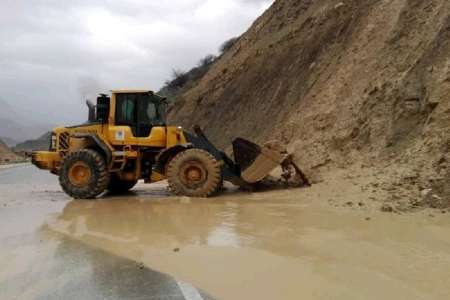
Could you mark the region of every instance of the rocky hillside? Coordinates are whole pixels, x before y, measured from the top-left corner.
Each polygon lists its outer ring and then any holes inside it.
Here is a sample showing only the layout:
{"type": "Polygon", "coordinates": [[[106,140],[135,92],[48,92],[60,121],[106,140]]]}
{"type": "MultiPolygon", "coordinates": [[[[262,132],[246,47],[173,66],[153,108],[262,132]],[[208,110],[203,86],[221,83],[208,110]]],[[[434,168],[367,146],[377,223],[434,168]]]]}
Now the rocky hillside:
{"type": "Polygon", "coordinates": [[[52,133],[48,132],[36,139],[32,140],[27,140],[24,142],[17,144],[14,148],[15,151],[23,151],[27,152],[38,151],[48,151],[50,144],[51,134],[52,133]]]}
{"type": "Polygon", "coordinates": [[[22,158],[12,152],[5,143],[1,140],[0,141],[0,164],[4,164],[17,162],[22,160],[22,158]]]}
{"type": "Polygon", "coordinates": [[[199,123],[211,138],[222,147],[228,147],[233,137],[240,136],[262,142],[276,138],[288,144],[296,159],[310,177],[317,181],[334,170],[356,165],[374,169],[374,173],[384,175],[377,178],[376,186],[391,191],[392,199],[408,199],[408,205],[450,206],[450,65],[450,1],[446,0],[313,0],[277,0],[212,68],[194,87],[179,95],[169,117],[172,122],[189,128],[199,123]]]}

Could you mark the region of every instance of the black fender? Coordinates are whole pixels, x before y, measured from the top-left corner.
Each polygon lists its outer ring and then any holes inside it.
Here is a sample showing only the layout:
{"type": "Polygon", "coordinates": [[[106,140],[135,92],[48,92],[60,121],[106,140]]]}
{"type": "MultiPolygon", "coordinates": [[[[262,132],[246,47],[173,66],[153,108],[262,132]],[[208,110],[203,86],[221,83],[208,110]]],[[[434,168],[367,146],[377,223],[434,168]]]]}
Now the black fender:
{"type": "Polygon", "coordinates": [[[106,161],[108,165],[111,163],[112,159],[112,152],[108,146],[97,134],[91,133],[77,133],[73,135],[73,137],[78,138],[83,138],[89,140],[101,150],[105,157],[106,161]]]}
{"type": "Polygon", "coordinates": [[[161,174],[165,174],[165,167],[168,162],[174,157],[181,152],[185,151],[185,150],[193,148],[194,147],[190,144],[186,144],[182,145],[177,145],[170,148],[166,149],[159,154],[156,158],[155,171],[156,171],[161,174]]]}

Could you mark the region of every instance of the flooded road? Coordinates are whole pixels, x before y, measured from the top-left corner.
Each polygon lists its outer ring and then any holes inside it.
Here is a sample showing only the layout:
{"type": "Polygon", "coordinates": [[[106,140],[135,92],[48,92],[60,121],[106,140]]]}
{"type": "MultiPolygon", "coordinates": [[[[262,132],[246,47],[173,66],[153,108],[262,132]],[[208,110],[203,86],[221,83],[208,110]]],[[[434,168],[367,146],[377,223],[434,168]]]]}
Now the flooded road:
{"type": "Polygon", "coordinates": [[[0,300],[21,299],[40,299],[44,300],[75,299],[91,300],[98,299],[135,299],[208,300],[213,298],[195,288],[190,284],[153,270],[137,262],[88,245],[49,229],[47,223],[52,215],[60,214],[71,200],[61,192],[55,177],[40,171],[29,165],[19,165],[12,167],[0,167],[0,300]]]}
{"type": "MultiPolygon", "coordinates": [[[[448,299],[450,291],[450,215],[427,211],[402,215],[382,213],[371,208],[364,195],[352,190],[344,190],[336,183],[330,182],[307,189],[249,194],[229,191],[219,198],[203,199],[169,196],[164,185],[138,186],[133,193],[125,197],[110,197],[95,201],[71,201],[46,179],[34,178],[44,181],[13,192],[30,194],[30,202],[19,204],[26,212],[39,203],[53,203],[42,207],[52,207],[37,223],[43,224],[40,229],[57,241],[62,240],[127,261],[145,265],[148,269],[168,274],[184,282],[189,282],[218,299],[448,299]],[[363,206],[335,207],[329,204],[328,197],[339,194],[368,203],[363,206]]],[[[50,177],[52,181],[56,185],[56,178],[50,177]]],[[[1,226],[8,223],[1,220],[1,226]]]]}

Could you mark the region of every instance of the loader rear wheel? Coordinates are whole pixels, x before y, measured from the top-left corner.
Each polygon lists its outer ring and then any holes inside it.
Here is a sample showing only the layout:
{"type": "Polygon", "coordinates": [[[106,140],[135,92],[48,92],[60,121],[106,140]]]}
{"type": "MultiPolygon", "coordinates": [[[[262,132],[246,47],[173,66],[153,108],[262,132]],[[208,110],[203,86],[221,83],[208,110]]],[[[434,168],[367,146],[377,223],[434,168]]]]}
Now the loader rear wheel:
{"type": "Polygon", "coordinates": [[[182,152],[175,156],[170,162],[167,168],[167,176],[170,189],[177,195],[183,195],[193,197],[208,197],[214,194],[219,188],[221,184],[221,168],[219,162],[210,154],[204,150],[196,149],[190,149],[182,152]]]}
{"type": "Polygon", "coordinates": [[[59,182],[64,191],[70,196],[76,199],[92,199],[104,192],[110,181],[110,178],[104,158],[97,152],[93,150],[84,149],[71,152],[64,158],[59,175],[59,182]]]}
{"type": "Polygon", "coordinates": [[[113,194],[122,194],[127,192],[131,189],[136,185],[138,181],[137,180],[131,181],[125,181],[120,179],[120,177],[116,174],[111,174],[111,178],[109,183],[107,187],[107,190],[113,194]]]}

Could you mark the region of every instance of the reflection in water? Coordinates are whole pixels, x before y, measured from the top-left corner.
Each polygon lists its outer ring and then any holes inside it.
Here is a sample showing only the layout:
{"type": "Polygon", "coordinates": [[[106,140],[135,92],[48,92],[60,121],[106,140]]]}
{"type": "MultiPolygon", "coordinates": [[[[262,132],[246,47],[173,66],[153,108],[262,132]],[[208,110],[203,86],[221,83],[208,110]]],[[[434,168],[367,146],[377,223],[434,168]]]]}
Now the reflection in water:
{"type": "Polygon", "coordinates": [[[119,255],[143,262],[155,269],[177,276],[202,288],[221,299],[337,299],[394,299],[398,298],[421,299],[425,298],[444,299],[450,292],[450,280],[448,274],[450,266],[450,221],[444,218],[431,220],[418,216],[401,217],[372,212],[372,221],[366,221],[366,214],[359,211],[335,211],[314,202],[300,201],[289,193],[278,192],[255,195],[229,195],[213,199],[196,199],[169,197],[145,197],[141,194],[134,198],[123,198],[94,202],[73,201],[68,204],[60,215],[49,221],[50,228],[91,245],[119,255]],[[436,281],[441,282],[436,289],[436,281]]]}
{"type": "Polygon", "coordinates": [[[301,224],[299,208],[294,205],[284,207],[274,203],[261,204],[256,202],[243,205],[233,200],[220,201],[212,199],[200,199],[190,200],[169,198],[163,201],[141,201],[137,199],[113,200],[93,202],[75,201],[70,202],[64,209],[62,214],[50,222],[52,228],[70,235],[78,239],[89,238],[115,243],[132,244],[142,247],[156,247],[163,248],[191,246],[232,247],[255,247],[274,252],[281,255],[299,255],[299,248],[297,243],[291,243],[294,236],[304,231],[302,226],[297,226],[301,224]]]}
{"type": "Polygon", "coordinates": [[[221,247],[234,247],[238,248],[240,245],[240,236],[236,232],[236,227],[237,219],[236,221],[237,210],[235,207],[231,206],[225,208],[223,212],[219,213],[220,221],[220,225],[215,227],[209,234],[207,241],[207,246],[221,247]]]}
{"type": "Polygon", "coordinates": [[[55,219],[52,225],[77,238],[90,237],[120,243],[133,243],[141,246],[166,247],[185,245],[208,245],[212,243],[227,244],[229,240],[237,246],[239,242],[233,234],[234,224],[230,221],[233,217],[233,212],[223,219],[221,205],[193,205],[170,201],[166,203],[158,202],[142,202],[138,200],[114,200],[94,202],[73,201],[64,208],[62,215],[55,219]],[[226,241],[221,241],[223,237],[226,241]],[[220,232],[225,234],[216,234],[220,232]]]}

